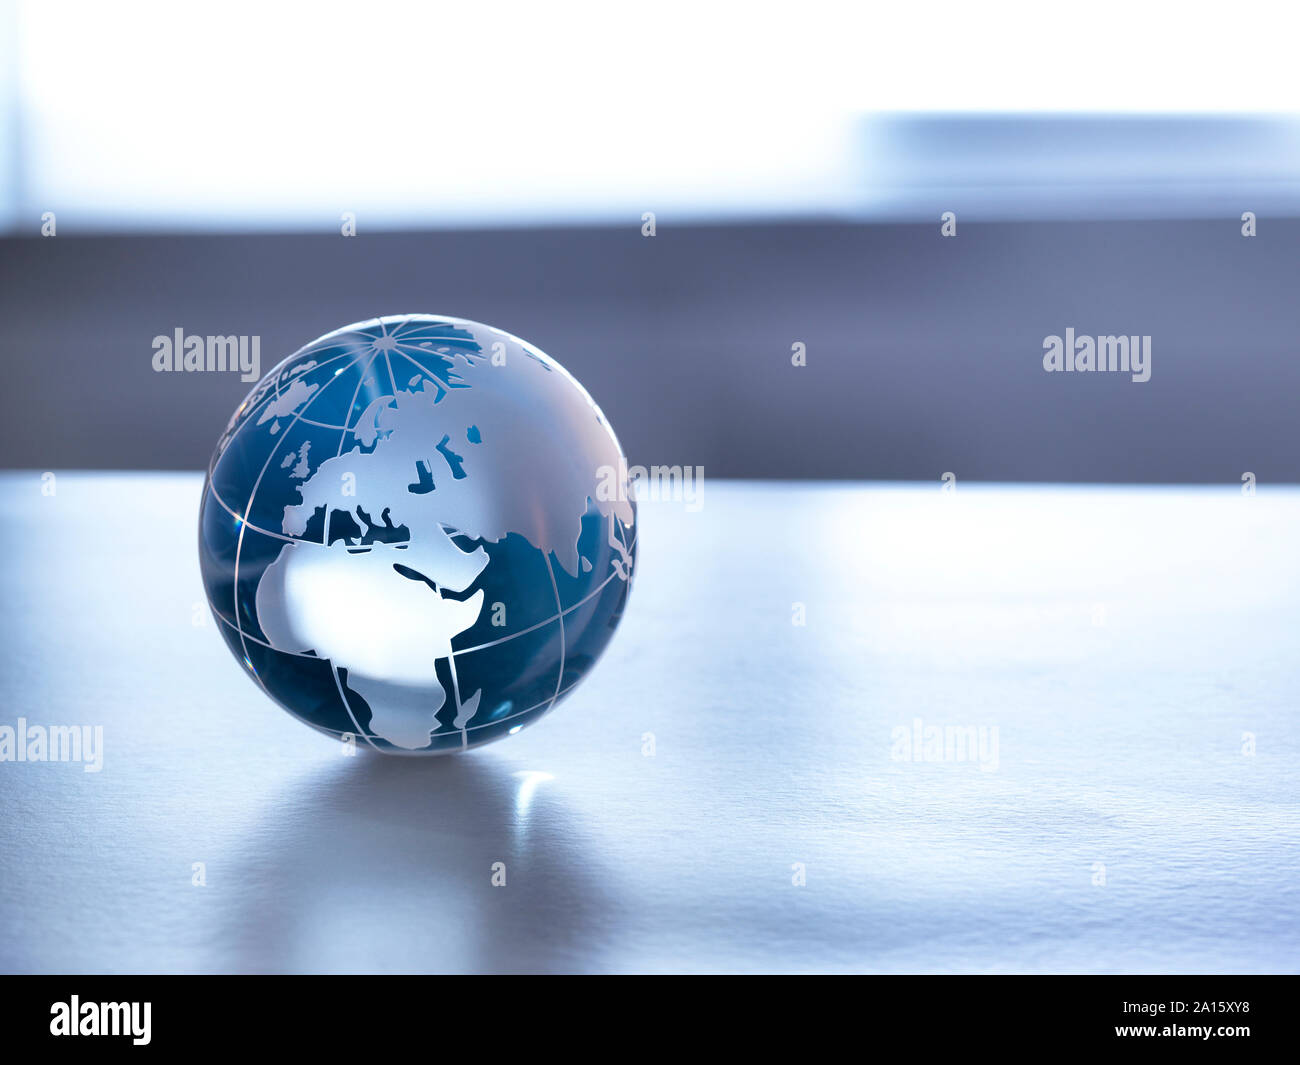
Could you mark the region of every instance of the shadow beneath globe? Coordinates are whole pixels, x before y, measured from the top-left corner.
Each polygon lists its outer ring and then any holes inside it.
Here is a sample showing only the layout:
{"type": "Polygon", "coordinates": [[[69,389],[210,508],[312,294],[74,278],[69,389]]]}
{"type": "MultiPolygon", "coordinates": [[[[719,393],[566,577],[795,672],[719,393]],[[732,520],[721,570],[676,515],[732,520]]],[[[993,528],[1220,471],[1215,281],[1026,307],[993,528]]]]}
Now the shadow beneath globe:
{"type": "Polygon", "coordinates": [[[237,914],[235,953],[241,970],[352,972],[389,971],[539,971],[588,969],[600,961],[591,955],[592,932],[609,923],[609,881],[592,865],[581,828],[570,819],[557,781],[544,772],[526,770],[500,756],[482,752],[429,759],[387,757],[364,751],[292,785],[249,842],[256,857],[242,874],[258,903],[256,911],[237,914]]]}

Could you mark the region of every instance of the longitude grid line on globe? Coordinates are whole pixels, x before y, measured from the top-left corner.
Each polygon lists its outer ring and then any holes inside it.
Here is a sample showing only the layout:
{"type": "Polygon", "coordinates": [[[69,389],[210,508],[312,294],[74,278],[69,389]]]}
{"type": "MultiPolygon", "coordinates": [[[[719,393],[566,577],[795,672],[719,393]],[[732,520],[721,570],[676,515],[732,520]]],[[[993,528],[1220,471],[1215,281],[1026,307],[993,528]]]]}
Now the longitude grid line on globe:
{"type": "MultiPolygon", "coordinates": [[[[459,723],[463,707],[460,692],[460,687],[453,656],[447,658],[448,667],[452,682],[452,694],[456,711],[455,722],[459,723]]],[[[382,349],[390,381],[390,394],[396,404],[397,398],[398,388],[389,353],[390,345],[384,345],[382,349]]],[[[340,694],[351,715],[352,712],[350,701],[343,687],[337,666],[330,662],[340,694]]],[[[468,747],[468,728],[461,724],[462,747],[468,747]]],[[[342,447],[348,435],[346,429],[341,436],[338,455],[342,455],[342,447]]],[[[390,337],[382,320],[380,318],[381,338],[390,337]]],[[[557,678],[557,689],[562,679],[563,659],[561,659],[560,672],[557,678]]],[[[325,517],[325,525],[328,530],[329,510],[327,506],[325,517]]],[[[326,531],[324,545],[328,548],[328,535],[326,531]]],[[[353,721],[359,725],[357,718],[353,714],[353,721]]],[[[373,741],[368,739],[372,747],[376,746],[373,741]]],[[[394,336],[393,344],[399,343],[394,336]]],[[[561,632],[564,626],[561,618],[561,632]]],[[[426,371],[421,367],[421,374],[426,371]]],[[[438,594],[435,585],[435,594],[438,594]]],[[[415,365],[414,360],[409,360],[415,365]]],[[[361,381],[358,385],[359,392],[361,381]]]]}
{"type": "MultiPolygon", "coordinates": [[[[279,447],[309,408],[339,379],[341,370],[337,372],[309,398],[273,444],[251,490],[245,513],[250,512],[261,482],[279,447]]],[[[238,578],[240,558],[247,526],[242,524],[235,554],[233,586],[235,624],[244,652],[244,661],[248,662],[247,638],[240,621],[238,602],[238,578]]],[[[375,750],[380,750],[369,735],[362,729],[340,677],[338,668],[331,660],[330,668],[344,706],[357,730],[375,750]]],[[[358,384],[347,412],[349,416],[366,376],[373,367],[378,351],[372,339],[372,350],[364,368],[359,375],[358,384]]],[[[250,669],[267,695],[272,696],[264,680],[249,662],[250,669]]],[[[358,365],[364,356],[359,354],[344,370],[358,365]]],[[[341,432],[339,454],[348,434],[346,427],[341,432]]],[[[328,530],[329,510],[326,507],[325,523],[328,530]]],[[[381,335],[386,336],[388,332],[380,322],[381,335]]],[[[390,379],[395,395],[395,383],[392,379],[390,366],[390,379]]],[[[247,419],[237,433],[248,424],[247,419]]]]}
{"type": "MultiPolygon", "coordinates": [[[[431,335],[423,338],[416,334],[410,334],[407,339],[401,339],[385,332],[383,336],[392,336],[396,346],[395,350],[413,366],[421,374],[432,374],[430,368],[422,364],[405,351],[402,350],[403,346],[411,348],[417,354],[426,354],[422,347],[436,340],[455,346],[463,346],[463,340],[458,337],[442,335],[431,335]],[[421,341],[420,347],[409,343],[409,336],[413,336],[421,341]]],[[[356,426],[360,420],[352,424],[337,424],[317,421],[304,416],[308,408],[319,396],[319,392],[312,396],[299,412],[294,424],[299,420],[321,428],[344,431],[344,440],[348,432],[355,433],[356,426]]],[[[236,436],[243,431],[250,422],[252,414],[264,407],[274,399],[282,399],[286,393],[277,388],[273,389],[249,411],[246,418],[227,443],[227,448],[234,443],[236,436]]],[[[300,380],[341,359],[348,358],[350,352],[343,352],[310,367],[304,368],[292,376],[294,381],[300,380]]],[[[291,354],[286,360],[311,354],[311,345],[291,354]]],[[[344,335],[363,337],[373,345],[374,338],[360,330],[344,335]]],[[[393,384],[393,390],[390,394],[395,398],[397,389],[389,363],[390,380],[393,384]]],[[[333,341],[325,347],[335,347],[342,341],[333,341]]],[[[336,377],[350,367],[344,367],[334,373],[336,377]]],[[[363,356],[359,356],[349,365],[355,365],[363,356]]],[[[384,329],[382,319],[375,319],[381,323],[379,328],[384,329]]],[[[320,386],[321,391],[332,382],[326,382],[325,386],[320,386]]],[[[352,403],[355,404],[355,392],[352,403]]]]}
{"type": "MultiPolygon", "coordinates": [[[[320,428],[338,431],[342,429],[346,433],[355,431],[355,425],[339,424],[318,421],[304,416],[299,420],[303,423],[320,428]]],[[[404,351],[400,350],[402,342],[398,341],[398,347],[393,349],[399,355],[404,358],[421,373],[426,374],[430,371],[424,367],[404,351]]],[[[394,383],[394,396],[396,392],[395,378],[392,374],[390,362],[390,378],[394,383]]],[[[283,392],[274,392],[275,398],[283,398],[283,392]]],[[[328,360],[320,365],[321,367],[334,360],[328,360]]],[[[337,356],[341,358],[346,356],[337,356]]]]}
{"type": "MultiPolygon", "coordinates": [[[[223,508],[239,521],[253,530],[271,538],[280,539],[297,544],[307,544],[312,542],[264,528],[247,520],[247,511],[243,516],[237,511],[220,495],[211,479],[211,474],[215,468],[216,460],[215,455],[209,470],[209,489],[223,508]]],[[[340,445],[335,457],[340,457],[348,434],[356,435],[356,428],[360,423],[361,415],[352,425],[339,425],[317,421],[305,417],[305,411],[331,381],[327,381],[315,395],[311,396],[289,428],[300,422],[331,430],[341,430],[340,445]]],[[[248,412],[244,420],[227,443],[227,450],[252,420],[253,414],[277,399],[283,399],[285,392],[272,390],[248,412]]],[[[298,381],[341,359],[347,358],[349,354],[345,353],[326,360],[309,369],[294,375],[293,380],[298,381]]],[[[428,368],[421,365],[405,353],[398,352],[422,373],[429,373],[428,368]]],[[[349,410],[354,406],[365,376],[363,372],[353,395],[349,410]]],[[[335,377],[359,362],[365,356],[360,356],[347,366],[336,371],[335,377]]],[[[329,514],[327,509],[326,518],[326,529],[328,529],[329,514]]]]}
{"type": "MultiPolygon", "coordinates": [[[[238,436],[245,428],[254,413],[263,408],[273,400],[283,399],[284,393],[271,389],[249,411],[244,420],[226,443],[226,449],[233,444],[238,436]]],[[[340,360],[348,358],[351,353],[345,352],[312,366],[309,372],[314,372],[340,360]]],[[[219,449],[212,457],[209,463],[208,472],[209,480],[215,468],[218,459],[225,449],[219,449]]],[[[247,398],[236,411],[235,417],[239,417],[247,398]]],[[[299,380],[307,371],[295,375],[294,379],[299,380]]],[[[339,428],[335,426],[326,426],[330,428],[339,428]]]]}
{"type": "MultiPolygon", "coordinates": [[[[315,401],[319,399],[340,376],[341,371],[336,371],[332,378],[319,388],[317,392],[308,399],[273,445],[251,492],[247,511],[251,511],[254,500],[262,479],[280,445],[315,401]]],[[[373,749],[379,750],[372,737],[363,730],[342,682],[338,667],[332,660],[330,666],[332,675],[344,706],[357,731],[373,749]]],[[[247,525],[243,525],[241,531],[235,557],[234,594],[236,599],[235,622],[247,660],[247,638],[242,629],[238,611],[238,573],[240,554],[247,525]]],[[[371,370],[376,359],[378,350],[372,342],[372,351],[365,367],[358,376],[358,382],[347,412],[349,417],[367,375],[371,370]]],[[[325,544],[328,548],[329,507],[325,511],[325,544]]],[[[349,430],[345,427],[341,430],[339,448],[340,455],[349,430]]],[[[254,668],[253,672],[266,693],[270,695],[263,679],[254,668]]],[[[345,369],[355,366],[361,361],[362,356],[358,356],[345,369]]],[[[387,335],[381,321],[381,335],[387,335]]],[[[396,385],[392,382],[390,367],[390,384],[396,385]]]]}
{"type": "MultiPolygon", "coordinates": [[[[346,420],[350,418],[365,380],[366,372],[359,375],[357,385],[345,414],[345,422],[344,426],[330,427],[340,429],[340,438],[335,458],[341,457],[350,430],[346,420]]],[[[330,508],[326,505],[323,523],[322,543],[327,549],[330,545],[329,532],[331,513],[330,508]]],[[[364,412],[357,419],[358,425],[364,412]]],[[[391,365],[390,367],[390,382],[391,380],[391,365]]]]}
{"type": "Polygon", "coordinates": [[[339,670],[336,664],[331,660],[329,664],[334,681],[344,706],[351,720],[356,728],[356,733],[362,736],[371,747],[377,751],[381,751],[371,733],[367,733],[361,726],[342,682],[339,670]]]}
{"type": "MultiPolygon", "coordinates": [[[[227,447],[234,443],[236,436],[245,429],[254,413],[275,399],[282,399],[286,393],[273,387],[254,407],[249,410],[246,418],[227,443],[227,447]]],[[[296,373],[292,379],[296,381],[316,372],[333,363],[349,357],[350,352],[344,351],[296,373]]],[[[309,424],[326,429],[353,431],[355,426],[320,422],[305,417],[306,406],[299,413],[299,419],[309,424]]],[[[440,341],[455,345],[463,342],[458,337],[434,334],[422,337],[418,334],[410,334],[425,343],[440,341]]],[[[374,338],[360,330],[345,334],[340,334],[338,338],[322,344],[323,349],[339,346],[343,341],[343,337],[350,336],[363,337],[371,342],[374,338]]],[[[398,341],[399,353],[422,373],[430,373],[429,368],[422,365],[405,352],[399,350],[403,341],[398,341]]],[[[311,354],[313,345],[308,345],[287,357],[284,361],[300,356],[311,354]]],[[[209,468],[209,474],[215,465],[217,455],[214,455],[209,468]]],[[[355,365],[363,356],[359,356],[349,365],[355,365]]],[[[337,376],[349,367],[345,367],[335,372],[337,376]]],[[[382,329],[382,319],[374,319],[380,321],[382,329]]],[[[415,348],[417,354],[422,352],[415,348]]]]}
{"type": "MultiPolygon", "coordinates": [[[[331,384],[337,382],[339,374],[335,374],[332,378],[319,388],[317,392],[308,398],[299,412],[274,442],[251,490],[245,514],[251,509],[262,480],[279,446],[286,438],[302,414],[327,391],[331,384]]],[[[239,570],[240,558],[247,526],[242,524],[236,546],[232,586],[233,610],[236,628],[244,651],[244,659],[252,673],[268,696],[273,698],[263,679],[251,665],[239,615],[239,570]]],[[[364,356],[358,356],[345,369],[359,364],[364,356]]],[[[362,376],[369,370],[369,363],[373,362],[375,356],[373,352],[362,376]]]]}
{"type": "Polygon", "coordinates": [[[566,643],[564,617],[564,609],[560,600],[550,555],[545,555],[545,561],[553,592],[558,614],[560,637],[560,647],[561,651],[557,676],[556,690],[550,701],[552,708],[558,698],[563,679],[563,674],[566,656],[566,643]]]}

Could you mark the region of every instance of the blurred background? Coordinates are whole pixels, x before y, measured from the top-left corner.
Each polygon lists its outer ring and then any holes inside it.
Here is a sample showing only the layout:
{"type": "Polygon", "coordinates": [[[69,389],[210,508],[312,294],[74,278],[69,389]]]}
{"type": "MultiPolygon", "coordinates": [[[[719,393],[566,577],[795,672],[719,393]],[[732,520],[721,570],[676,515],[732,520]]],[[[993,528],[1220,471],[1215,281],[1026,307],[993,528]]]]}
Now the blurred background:
{"type": "Polygon", "coordinates": [[[799,5],[795,10],[738,5],[163,4],[100,5],[0,1],[0,464],[13,468],[200,469],[248,385],[235,374],[154,373],[152,338],[173,333],[260,336],[262,371],[324,331],[375,315],[425,311],[483,320],[529,339],[571,369],[608,413],[633,463],[702,466],[710,477],[842,478],[1161,482],[1300,481],[1295,411],[1300,260],[1300,102],[1292,48],[1267,5],[1235,4],[1227,17],[1198,23],[1159,5],[799,5]],[[1042,372],[1043,337],[1065,332],[1152,336],[1152,379],[1042,372]],[[1256,236],[1243,236],[1243,213],[1255,215],[1256,236]]]}

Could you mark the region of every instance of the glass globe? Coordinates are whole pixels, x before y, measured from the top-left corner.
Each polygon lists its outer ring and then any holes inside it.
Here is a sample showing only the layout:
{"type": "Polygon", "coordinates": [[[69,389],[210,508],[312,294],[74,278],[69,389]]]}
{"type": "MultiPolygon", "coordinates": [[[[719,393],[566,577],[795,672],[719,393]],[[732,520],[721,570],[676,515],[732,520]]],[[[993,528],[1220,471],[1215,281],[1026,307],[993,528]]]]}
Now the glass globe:
{"type": "Polygon", "coordinates": [[[628,597],[635,562],[635,507],[620,446],[602,413],[579,383],[546,354],[510,334],[475,322],[430,315],[403,315],[348,325],[308,344],[266,374],[235,412],[216,447],[204,486],[200,515],[200,562],[208,601],[227,645],[253,681],[290,713],[320,731],[389,753],[430,754],[461,750],[512,734],[543,716],[580,682],[613,636],[628,597]]]}

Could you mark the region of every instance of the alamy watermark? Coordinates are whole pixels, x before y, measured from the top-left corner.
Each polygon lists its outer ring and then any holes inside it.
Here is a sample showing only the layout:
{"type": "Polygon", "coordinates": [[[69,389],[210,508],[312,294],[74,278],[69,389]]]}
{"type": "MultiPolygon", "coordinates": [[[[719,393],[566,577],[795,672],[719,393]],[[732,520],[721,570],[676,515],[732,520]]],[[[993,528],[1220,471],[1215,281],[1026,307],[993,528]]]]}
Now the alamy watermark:
{"type": "Polygon", "coordinates": [[[78,725],[29,725],[26,717],[18,717],[16,726],[0,725],[0,762],[81,762],[85,772],[100,772],[103,767],[103,726],[78,725]]]}
{"type": "Polygon", "coordinates": [[[157,335],[152,340],[153,351],[152,366],[155,372],[213,372],[238,371],[243,382],[257,382],[260,378],[260,336],[186,335],[181,327],[176,327],[172,335],[157,335]]]}
{"type": "Polygon", "coordinates": [[[911,727],[900,725],[891,730],[891,759],[898,762],[977,763],[982,772],[995,772],[999,764],[999,726],[952,725],[944,726],[925,724],[920,717],[914,719],[911,727]]]}
{"type": "Polygon", "coordinates": [[[50,1006],[51,1019],[49,1029],[51,1036],[91,1036],[130,1037],[134,1045],[148,1045],[151,1040],[151,1002],[82,1002],[78,996],[72,995],[69,1001],[57,1001],[50,1006]]]}
{"type": "Polygon", "coordinates": [[[618,467],[604,465],[597,468],[596,500],[600,502],[626,501],[629,493],[636,502],[683,502],[687,511],[694,512],[702,509],[704,473],[703,466],[628,466],[625,460],[621,460],[618,467]]]}
{"type": "Polygon", "coordinates": [[[1151,336],[1102,336],[1076,335],[1074,329],[1066,328],[1064,337],[1051,334],[1043,339],[1044,354],[1042,364],[1045,372],[1115,372],[1130,373],[1133,382],[1145,382],[1150,379],[1152,366],[1151,336]]]}

